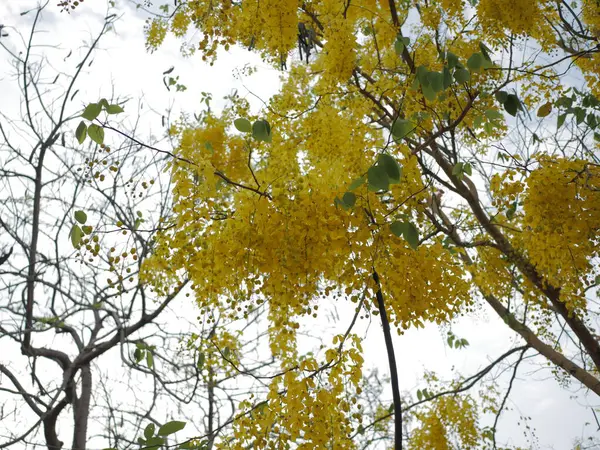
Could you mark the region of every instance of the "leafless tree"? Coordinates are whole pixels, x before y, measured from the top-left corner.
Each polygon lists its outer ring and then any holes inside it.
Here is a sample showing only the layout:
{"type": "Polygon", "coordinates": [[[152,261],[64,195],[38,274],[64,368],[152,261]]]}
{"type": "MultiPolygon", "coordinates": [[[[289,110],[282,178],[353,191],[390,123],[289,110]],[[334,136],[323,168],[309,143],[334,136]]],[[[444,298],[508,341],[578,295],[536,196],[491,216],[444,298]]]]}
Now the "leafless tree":
{"type": "MultiPolygon", "coordinates": [[[[172,418],[188,420],[187,436],[206,436],[209,446],[235,411],[236,397],[247,390],[233,387],[233,375],[198,363],[205,357],[201,344],[225,325],[217,318],[204,328],[196,320],[191,301],[177,302],[187,282],[166,296],[158,297],[138,280],[139,269],[151,251],[153,238],[170,209],[169,178],[162,175],[167,155],[153,153],[136,143],[138,138],[153,143],[152,138],[142,134],[142,101],[137,103],[137,118],[130,124],[121,123],[110,146],[100,146],[88,140],[85,146],[78,145],[75,131],[85,103],[96,100],[80,98],[88,69],[99,46],[117,18],[109,10],[99,33],[79,51],[41,43],[45,4],[27,13],[33,18],[30,33],[24,37],[16,29],[0,41],[4,54],[13,64],[8,76],[15,92],[20,92],[20,104],[3,104],[0,109],[0,391],[0,448],[30,448],[43,445],[49,449],[104,447],[135,448],[141,428],[150,422],[160,426],[172,418]],[[74,247],[70,239],[76,211],[85,212],[82,242],[74,247]],[[185,343],[193,331],[195,340],[192,346],[185,343]]],[[[259,338],[246,340],[245,355],[257,353],[259,338]]],[[[112,97],[110,104],[126,105],[130,118],[135,102],[112,97]]],[[[250,373],[270,363],[264,361],[246,371],[250,373]]],[[[244,326],[252,327],[257,315],[244,326]]]]}

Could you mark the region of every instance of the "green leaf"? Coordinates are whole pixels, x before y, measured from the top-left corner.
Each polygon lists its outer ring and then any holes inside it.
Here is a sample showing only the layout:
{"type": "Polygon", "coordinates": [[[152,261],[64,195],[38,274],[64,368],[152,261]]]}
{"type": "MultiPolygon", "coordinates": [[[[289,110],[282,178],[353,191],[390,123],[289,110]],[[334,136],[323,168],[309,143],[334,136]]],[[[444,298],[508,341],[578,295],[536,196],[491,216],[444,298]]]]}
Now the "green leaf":
{"type": "Polygon", "coordinates": [[[411,121],[403,119],[396,119],[393,123],[391,128],[391,132],[395,139],[398,140],[403,138],[407,136],[411,132],[415,129],[415,125],[411,121]]]}
{"type": "Polygon", "coordinates": [[[429,85],[428,76],[429,71],[428,70],[423,64],[416,69],[416,76],[421,86],[427,86],[429,85]]]}
{"type": "Polygon", "coordinates": [[[434,101],[436,98],[436,93],[434,89],[430,84],[426,85],[421,84],[421,88],[422,92],[425,98],[429,101],[434,101]]]}
{"type": "Polygon", "coordinates": [[[481,52],[482,55],[484,59],[490,62],[492,61],[490,56],[491,50],[482,42],[480,42],[479,45],[481,52]]]}
{"type": "Polygon", "coordinates": [[[410,38],[408,37],[404,37],[399,34],[396,39],[395,43],[394,44],[394,48],[397,54],[400,55],[404,52],[404,48],[408,46],[410,42],[410,38]]]}
{"type": "Polygon", "coordinates": [[[504,118],[503,114],[499,111],[495,109],[487,109],[484,114],[490,120],[500,120],[504,118]]]}
{"type": "Polygon", "coordinates": [[[557,107],[568,108],[569,108],[573,105],[574,99],[570,97],[562,96],[555,103],[557,107]]]}
{"type": "Polygon", "coordinates": [[[87,235],[91,234],[93,229],[91,226],[90,226],[85,225],[81,227],[84,234],[87,235]]]}
{"type": "Polygon", "coordinates": [[[562,128],[560,127],[564,124],[567,114],[565,113],[558,115],[557,124],[557,129],[562,128]]]}
{"type": "Polygon", "coordinates": [[[147,366],[149,369],[153,369],[154,367],[154,363],[153,354],[151,351],[147,351],[146,354],[146,360],[147,366]]]}
{"type": "Polygon", "coordinates": [[[582,124],[585,119],[586,115],[586,111],[582,108],[579,107],[575,108],[575,113],[576,121],[577,125],[582,124]]]}
{"type": "Polygon", "coordinates": [[[159,447],[165,443],[165,441],[162,437],[154,436],[146,441],[145,445],[144,450],[151,450],[158,449],[159,447]]]}
{"type": "Polygon", "coordinates": [[[361,176],[361,177],[353,181],[350,185],[348,189],[351,191],[356,189],[365,183],[366,179],[364,176],[361,176]]]}
{"type": "Polygon", "coordinates": [[[496,98],[499,103],[503,105],[506,101],[508,97],[508,93],[505,91],[498,91],[495,95],[496,98]]]}
{"type": "Polygon", "coordinates": [[[204,141],[204,146],[206,150],[207,150],[212,154],[214,154],[214,150],[212,145],[211,142],[207,141],[205,143],[204,141]]]}
{"type": "Polygon", "coordinates": [[[444,90],[444,76],[442,73],[433,71],[429,73],[427,77],[429,82],[429,83],[432,88],[436,93],[440,92],[444,90]]]}
{"type": "Polygon", "coordinates": [[[237,130],[241,132],[246,133],[252,132],[252,125],[250,121],[244,118],[239,118],[235,120],[234,121],[234,125],[237,130]]]}
{"type": "Polygon", "coordinates": [[[417,229],[412,223],[408,223],[406,231],[404,233],[404,237],[409,244],[413,249],[417,249],[417,248],[419,244],[419,234],[417,229]]]}
{"type": "Polygon", "coordinates": [[[458,176],[462,175],[463,171],[463,163],[461,162],[459,162],[454,165],[452,172],[453,175],[458,176]]]}
{"type": "Polygon", "coordinates": [[[401,55],[402,54],[405,47],[404,43],[401,36],[399,35],[396,39],[394,45],[395,52],[399,55],[401,55]]]}
{"type": "Polygon", "coordinates": [[[464,69],[456,69],[454,73],[454,79],[455,79],[457,83],[463,84],[469,81],[470,81],[470,73],[468,70],[464,69]]]}
{"type": "Polygon", "coordinates": [[[510,221],[514,216],[514,215],[516,212],[518,204],[518,202],[519,201],[515,200],[506,211],[506,216],[510,221]]]}
{"type": "Polygon", "coordinates": [[[389,178],[390,184],[395,184],[399,183],[402,173],[402,169],[394,157],[385,153],[379,154],[379,163],[385,170],[389,178]]]}
{"type": "Polygon", "coordinates": [[[488,69],[494,67],[494,66],[492,62],[484,58],[483,57],[482,62],[481,67],[484,69],[488,69]]]}
{"type": "Polygon", "coordinates": [[[471,55],[467,61],[467,67],[472,71],[478,71],[482,66],[483,61],[483,57],[481,53],[473,53],[475,54],[471,55]]]}
{"type": "Polygon", "coordinates": [[[354,193],[350,192],[345,192],[342,198],[343,203],[349,207],[353,207],[355,205],[356,201],[356,196],[354,193]]]}
{"type": "Polygon", "coordinates": [[[448,67],[444,67],[443,72],[443,89],[446,89],[451,86],[453,81],[452,77],[452,73],[448,67]]]}
{"type": "Polygon", "coordinates": [[[459,58],[454,54],[448,51],[446,55],[449,69],[454,69],[459,63],[459,58]]]}
{"type": "Polygon", "coordinates": [[[90,124],[87,131],[90,138],[91,139],[99,145],[102,145],[104,140],[104,129],[101,127],[95,124],[90,124]]]}
{"type": "Polygon", "coordinates": [[[90,121],[92,121],[97,118],[97,117],[100,113],[102,109],[101,105],[97,103],[90,103],[90,104],[86,106],[86,107],[81,115],[81,117],[90,121]]]}
{"type": "Polygon", "coordinates": [[[167,436],[175,433],[183,429],[186,425],[186,423],[181,421],[170,421],[172,422],[168,422],[161,426],[158,432],[159,437],[160,436],[167,436]]]}
{"type": "Polygon", "coordinates": [[[144,430],[144,437],[147,439],[149,439],[154,436],[155,429],[155,425],[152,423],[151,423],[147,425],[144,430]]]}
{"type": "Polygon", "coordinates": [[[74,216],[76,221],[83,225],[84,224],[85,224],[87,220],[87,216],[85,212],[80,210],[76,211],[75,210],[74,216]]]}
{"type": "Polygon", "coordinates": [[[410,90],[415,92],[419,89],[420,85],[420,83],[417,77],[415,77],[411,85],[410,90]]]}
{"type": "Polygon", "coordinates": [[[398,237],[402,237],[404,234],[407,228],[407,223],[402,222],[398,221],[394,221],[390,226],[390,229],[393,234],[398,237]]]}
{"type": "Polygon", "coordinates": [[[75,135],[77,139],[79,144],[81,144],[84,142],[87,135],[87,126],[84,121],[81,121],[78,126],[76,130],[75,135]]]}
{"type": "Polygon", "coordinates": [[[270,142],[271,136],[271,128],[269,123],[265,120],[256,120],[252,126],[252,134],[254,138],[260,141],[270,142]]]}
{"type": "Polygon", "coordinates": [[[369,190],[374,191],[387,191],[389,187],[389,178],[386,171],[383,167],[377,165],[369,168],[367,174],[369,186],[369,190]]]}
{"type": "Polygon", "coordinates": [[[135,349],[134,354],[134,358],[136,362],[137,363],[138,363],[143,359],[144,355],[144,351],[142,350],[139,347],[135,349]]]}
{"type": "Polygon", "coordinates": [[[421,401],[423,397],[422,391],[421,390],[417,390],[417,397],[419,401],[421,401]]]}
{"type": "Polygon", "coordinates": [[[519,109],[521,109],[521,105],[519,100],[517,96],[514,94],[508,94],[506,100],[504,104],[504,109],[511,115],[515,117],[519,109]]]}
{"type": "Polygon", "coordinates": [[[74,248],[79,248],[83,236],[83,232],[79,226],[80,225],[74,224],[72,228],[70,233],[70,237],[72,244],[74,248]]]}
{"type": "Polygon", "coordinates": [[[111,104],[106,107],[106,112],[109,114],[118,114],[124,112],[123,108],[119,105],[115,104],[111,104]]]}
{"type": "Polygon", "coordinates": [[[98,103],[98,104],[102,109],[102,107],[107,108],[109,105],[108,101],[104,98],[102,98],[98,103]]]}
{"type": "Polygon", "coordinates": [[[472,167],[470,163],[466,163],[464,164],[463,165],[463,169],[464,173],[465,173],[470,176],[472,175],[472,167]]]}
{"type": "Polygon", "coordinates": [[[336,196],[334,200],[334,204],[336,207],[340,207],[344,210],[347,211],[351,208],[347,205],[341,200],[336,196]]]}
{"type": "Polygon", "coordinates": [[[201,351],[198,357],[197,366],[198,370],[202,370],[204,366],[205,360],[205,354],[202,352],[201,351]]]}

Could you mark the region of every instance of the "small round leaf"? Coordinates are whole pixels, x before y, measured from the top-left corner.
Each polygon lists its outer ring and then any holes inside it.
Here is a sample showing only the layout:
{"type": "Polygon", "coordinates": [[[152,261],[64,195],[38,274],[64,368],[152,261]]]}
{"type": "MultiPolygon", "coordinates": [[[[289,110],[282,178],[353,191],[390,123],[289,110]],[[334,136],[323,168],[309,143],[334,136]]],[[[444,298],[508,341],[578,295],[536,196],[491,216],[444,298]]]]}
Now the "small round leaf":
{"type": "Polygon", "coordinates": [[[97,103],[90,103],[90,104],[86,106],[86,107],[81,115],[81,117],[90,121],[92,121],[97,118],[97,117],[100,113],[102,109],[101,105],[97,103]]]}
{"type": "Polygon", "coordinates": [[[250,121],[244,118],[239,118],[234,121],[234,125],[237,130],[241,132],[247,133],[252,132],[252,125],[250,121]]]}
{"type": "Polygon", "coordinates": [[[342,198],[343,203],[349,207],[353,207],[355,205],[356,201],[356,196],[354,193],[350,192],[345,192],[342,198]]]}
{"type": "Polygon", "coordinates": [[[85,224],[87,220],[87,216],[85,212],[80,210],[76,211],[75,210],[74,216],[76,221],[83,225],[84,224],[85,224]]]}

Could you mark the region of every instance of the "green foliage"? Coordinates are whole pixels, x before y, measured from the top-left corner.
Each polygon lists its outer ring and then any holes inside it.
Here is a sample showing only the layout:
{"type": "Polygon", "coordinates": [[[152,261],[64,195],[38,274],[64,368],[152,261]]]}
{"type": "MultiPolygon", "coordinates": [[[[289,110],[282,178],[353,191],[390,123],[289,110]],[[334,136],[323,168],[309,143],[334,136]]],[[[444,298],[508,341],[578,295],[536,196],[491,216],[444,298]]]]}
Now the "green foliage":
{"type": "Polygon", "coordinates": [[[158,435],[161,436],[167,436],[175,433],[183,429],[186,425],[186,423],[181,421],[172,421],[166,423],[160,427],[158,431],[158,435]]]}
{"type": "Polygon", "coordinates": [[[454,79],[455,79],[457,83],[462,84],[466,83],[470,81],[470,72],[467,70],[463,68],[459,69],[456,69],[454,73],[454,79]]]}
{"type": "Polygon", "coordinates": [[[369,185],[369,190],[376,192],[377,191],[387,191],[389,187],[390,181],[387,172],[384,167],[378,165],[374,165],[368,169],[367,176],[368,181],[369,185]]]}
{"type": "Polygon", "coordinates": [[[362,176],[358,178],[351,183],[348,189],[351,191],[356,189],[365,183],[366,179],[364,176],[362,176]]]}
{"type": "Polygon", "coordinates": [[[353,207],[355,205],[356,201],[356,196],[354,193],[350,192],[345,192],[342,198],[342,202],[349,207],[353,207]]]}
{"type": "Polygon", "coordinates": [[[104,142],[104,129],[101,127],[95,124],[90,124],[87,130],[88,134],[88,135],[93,141],[99,145],[102,145],[104,142]]]}
{"type": "Polygon", "coordinates": [[[89,103],[85,108],[81,116],[89,121],[92,121],[96,119],[102,110],[102,106],[98,103],[89,103]]]}
{"type": "Polygon", "coordinates": [[[79,225],[75,224],[74,224],[71,229],[70,233],[70,237],[72,245],[77,249],[80,247],[82,238],[83,238],[83,232],[79,225]]]}
{"type": "Polygon", "coordinates": [[[388,177],[390,184],[395,184],[399,183],[402,175],[402,169],[394,157],[385,153],[379,154],[378,164],[383,167],[388,177]]]}
{"type": "Polygon", "coordinates": [[[234,121],[234,125],[237,130],[244,133],[251,133],[253,128],[251,122],[247,119],[243,118],[239,118],[234,121]]]}
{"type": "Polygon", "coordinates": [[[75,134],[79,144],[82,144],[87,136],[87,126],[84,121],[81,121],[76,130],[75,134]]]}
{"type": "Polygon", "coordinates": [[[259,141],[271,142],[271,127],[269,123],[265,120],[256,120],[252,125],[252,134],[255,139],[259,141]]]}
{"type": "Polygon", "coordinates": [[[418,230],[415,225],[409,222],[394,221],[390,226],[391,232],[398,237],[403,237],[407,242],[413,249],[417,249],[419,245],[419,234],[418,230]]]}
{"type": "Polygon", "coordinates": [[[400,34],[398,34],[394,44],[394,48],[397,54],[400,55],[403,53],[405,47],[407,47],[410,43],[410,38],[406,37],[404,37],[400,34]]]}
{"type": "Polygon", "coordinates": [[[395,139],[395,140],[399,140],[405,137],[409,134],[415,129],[415,125],[411,121],[403,119],[396,119],[393,123],[391,129],[391,133],[395,139]]]}
{"type": "Polygon", "coordinates": [[[498,91],[495,95],[498,102],[502,104],[504,108],[510,115],[515,116],[519,110],[523,110],[523,107],[517,95],[513,94],[510,94],[505,91],[498,91]]]}
{"type": "Polygon", "coordinates": [[[87,220],[87,215],[84,211],[78,210],[79,211],[75,211],[74,216],[75,220],[81,224],[85,224],[87,220]]]}
{"type": "Polygon", "coordinates": [[[471,174],[472,176],[472,167],[470,163],[466,163],[458,162],[458,163],[454,165],[452,173],[454,175],[461,181],[465,174],[470,176],[471,174]]]}
{"type": "Polygon", "coordinates": [[[450,331],[448,332],[447,343],[450,348],[460,349],[465,348],[470,344],[467,340],[463,338],[459,338],[450,331]]]}

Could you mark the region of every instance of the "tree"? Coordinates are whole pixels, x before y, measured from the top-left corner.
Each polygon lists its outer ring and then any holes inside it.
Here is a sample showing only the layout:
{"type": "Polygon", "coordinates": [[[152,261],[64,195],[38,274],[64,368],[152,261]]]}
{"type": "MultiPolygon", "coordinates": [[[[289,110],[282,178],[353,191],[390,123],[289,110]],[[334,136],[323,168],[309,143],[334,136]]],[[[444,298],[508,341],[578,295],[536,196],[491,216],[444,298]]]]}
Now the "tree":
{"type": "MultiPolygon", "coordinates": [[[[169,32],[182,38],[190,30],[199,31],[200,42],[186,42],[185,50],[213,61],[220,50],[237,44],[261,53],[267,62],[286,70],[282,87],[260,113],[238,98],[220,114],[208,114],[199,125],[183,121],[170,130],[180,141],[171,164],[175,212],[157,236],[153,253],[142,268],[142,279],[164,296],[189,276],[199,308],[233,319],[243,318],[268,305],[270,349],[281,370],[272,376],[266,400],[242,402],[229,436],[220,442],[221,448],[286,448],[292,441],[300,448],[353,448],[358,435],[394,414],[396,448],[496,448],[496,424],[511,388],[492,406],[496,419],[487,427],[479,421],[477,399],[464,391],[486,374],[461,379],[445,390],[432,374],[414,406],[402,399],[395,371],[403,367],[391,344],[391,327],[399,332],[431,321],[442,325],[485,306],[521,338],[521,346],[509,349],[501,360],[516,354],[515,372],[526,351],[534,352],[551,364],[558,378],[568,377],[593,395],[600,395],[600,344],[597,336],[598,234],[600,227],[599,161],[597,157],[600,85],[600,11],[597,1],[564,2],[483,0],[476,2],[445,0],[418,3],[387,1],[270,1],[216,2],[203,0],[163,6],[146,30],[148,47],[156,50],[169,32]],[[351,331],[360,316],[379,317],[385,334],[394,396],[393,409],[363,424],[361,339],[351,331]],[[357,312],[349,328],[318,354],[302,354],[297,347],[297,328],[319,316],[319,307],[330,294],[357,312]],[[402,414],[420,407],[409,430],[403,429],[402,414]],[[571,77],[579,73],[586,79],[582,85],[571,77]],[[295,48],[299,57],[287,62],[295,48]]],[[[465,342],[449,336],[449,345],[466,346],[465,342]]]]}
{"type": "MultiPolygon", "coordinates": [[[[185,318],[191,308],[182,307],[185,280],[165,297],[156,297],[138,282],[139,267],[149,255],[162,217],[171,217],[171,187],[160,177],[167,155],[151,155],[132,141],[137,137],[153,144],[144,128],[143,103],[117,97],[98,101],[97,116],[113,116],[127,108],[130,121],[118,120],[120,132],[126,136],[112,135],[110,146],[103,144],[104,130],[98,126],[82,126],[95,108],[82,108],[82,98],[89,89],[88,71],[117,17],[110,8],[99,32],[78,51],[54,46],[45,33],[47,27],[46,4],[23,13],[33,21],[26,37],[14,28],[0,46],[13,67],[3,75],[3,92],[19,94],[17,104],[3,98],[0,126],[0,336],[2,351],[0,366],[0,447],[20,448],[44,446],[50,450],[96,448],[101,445],[137,449],[138,439],[154,428],[172,443],[184,440],[170,436],[178,426],[173,417],[186,419],[205,408],[202,420],[188,424],[186,433],[208,435],[211,444],[230,412],[230,405],[241,394],[230,388],[236,378],[214,361],[214,348],[203,348],[210,334],[215,342],[226,342],[222,328],[229,325],[218,320],[206,327],[185,318]],[[85,146],[78,145],[87,135],[91,138],[85,146]]],[[[256,343],[247,335],[234,350],[252,354],[256,343]]],[[[257,314],[246,326],[250,328],[261,318],[257,314]]]]}

